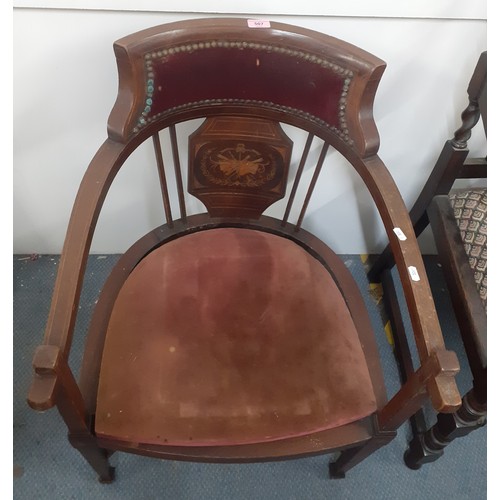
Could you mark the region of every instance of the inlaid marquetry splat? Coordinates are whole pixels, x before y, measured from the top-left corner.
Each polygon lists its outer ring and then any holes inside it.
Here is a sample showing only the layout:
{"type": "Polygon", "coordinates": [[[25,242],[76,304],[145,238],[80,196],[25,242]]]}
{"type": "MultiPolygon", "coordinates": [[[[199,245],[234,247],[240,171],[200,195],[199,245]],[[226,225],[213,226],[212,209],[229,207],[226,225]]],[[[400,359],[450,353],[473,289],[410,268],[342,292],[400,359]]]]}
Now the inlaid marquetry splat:
{"type": "Polygon", "coordinates": [[[257,218],[271,205],[285,195],[292,142],[277,123],[261,119],[241,117],[217,117],[207,119],[199,129],[190,136],[190,150],[188,191],[203,202],[212,216],[222,217],[237,212],[240,217],[257,218]]]}

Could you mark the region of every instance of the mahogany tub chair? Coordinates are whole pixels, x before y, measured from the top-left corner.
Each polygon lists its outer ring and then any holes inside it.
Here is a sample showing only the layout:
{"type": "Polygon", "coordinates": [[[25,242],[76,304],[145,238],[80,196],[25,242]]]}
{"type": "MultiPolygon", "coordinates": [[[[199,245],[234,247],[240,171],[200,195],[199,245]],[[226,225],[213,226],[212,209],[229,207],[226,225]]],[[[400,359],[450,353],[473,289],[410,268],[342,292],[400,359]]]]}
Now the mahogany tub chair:
{"type": "MultiPolygon", "coordinates": [[[[428,179],[410,212],[410,216],[417,236],[430,224],[436,245],[439,260],[466,353],[472,377],[472,387],[463,397],[463,404],[457,412],[437,415],[437,422],[431,426],[427,423],[425,415],[421,410],[412,419],[413,437],[405,454],[405,462],[411,469],[419,469],[423,464],[432,462],[441,457],[447,445],[456,438],[465,436],[486,423],[487,405],[487,314],[486,310],[487,290],[487,237],[487,191],[485,187],[457,187],[456,179],[485,179],[487,175],[487,161],[485,157],[470,158],[468,144],[473,127],[481,120],[486,134],[487,127],[487,53],[483,52],[480,56],[468,87],[468,104],[461,117],[462,121],[460,128],[456,130],[452,139],[446,141],[433,169],[428,179]]],[[[410,352],[398,304],[394,296],[395,290],[390,271],[394,264],[391,248],[387,247],[375,262],[369,273],[369,278],[374,281],[381,280],[386,295],[395,334],[396,351],[404,377],[406,371],[412,371],[410,352]]]]}
{"type": "Polygon", "coordinates": [[[330,468],[330,477],[343,477],[346,471],[395,437],[396,430],[430,398],[437,411],[454,411],[461,402],[454,377],[459,368],[455,353],[446,351],[424,267],[406,208],[390,175],[377,154],[379,139],[372,115],[372,102],[386,63],[354,46],[318,32],[279,23],[254,28],[245,19],[209,19],[177,22],[140,31],[114,43],[119,75],[118,97],[108,120],[108,136],[87,169],[75,201],[61,258],[44,341],[34,354],[34,379],[27,399],[34,410],[45,410],[55,405],[69,428],[69,442],[83,455],[104,483],[113,480],[114,472],[107,459],[116,450],[167,459],[212,462],[246,462],[284,459],[340,451],[330,468]],[[363,179],[380,212],[396,258],[422,362],[397,393],[388,401],[375,337],[360,291],[341,259],[319,239],[300,227],[329,147],[343,155],[363,179]],[[78,383],[67,363],[83,277],[96,220],[111,182],[131,153],[149,138],[155,153],[166,222],[133,243],[114,267],[102,291],[90,324],[78,383]],[[313,138],[324,144],[295,223],[288,221],[313,138]],[[279,123],[305,130],[305,144],[292,180],[290,164],[292,145],[279,123]],[[181,160],[177,124],[200,118],[207,119],[189,138],[187,161],[181,160]],[[176,186],[168,185],[160,134],[168,128],[176,186]],[[282,219],[262,215],[267,208],[289,194],[282,219]],[[195,196],[206,206],[206,213],[187,215],[186,196],[195,196]],[[176,190],[181,217],[173,220],[171,198],[176,190]],[[399,239],[393,228],[405,233],[406,239],[399,239]]]}

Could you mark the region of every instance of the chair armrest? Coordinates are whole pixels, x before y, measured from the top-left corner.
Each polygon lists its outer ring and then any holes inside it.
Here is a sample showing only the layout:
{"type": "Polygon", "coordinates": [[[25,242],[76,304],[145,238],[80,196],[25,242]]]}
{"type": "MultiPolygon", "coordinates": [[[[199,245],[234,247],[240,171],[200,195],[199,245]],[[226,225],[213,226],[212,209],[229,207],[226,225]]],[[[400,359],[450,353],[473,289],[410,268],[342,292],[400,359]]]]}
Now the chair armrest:
{"type": "Polygon", "coordinates": [[[420,376],[407,382],[403,387],[400,397],[407,395],[411,401],[410,392],[402,391],[407,384],[423,383],[436,411],[452,411],[460,406],[460,395],[454,379],[455,368],[449,357],[444,357],[445,346],[424,265],[410,218],[407,209],[389,172],[378,156],[373,156],[362,161],[365,168],[358,169],[365,181],[376,203],[389,238],[389,243],[396,262],[410,316],[422,370],[427,369],[425,377],[420,376]],[[447,359],[447,369],[430,369],[429,366],[438,366],[443,359],[447,359]],[[399,228],[400,237],[396,236],[395,228],[399,228]]]}
{"type": "Polygon", "coordinates": [[[378,416],[380,430],[395,430],[419,410],[427,400],[428,392],[441,394],[449,392],[449,398],[438,401],[438,407],[433,400],[435,410],[440,413],[448,413],[455,412],[461,405],[460,395],[454,402],[453,392],[456,387],[454,377],[459,371],[459,364],[455,352],[443,350],[434,352],[416,371],[411,374],[401,388],[381,410],[378,416]],[[438,390],[432,391],[433,384],[438,390]]]}
{"type": "MultiPolygon", "coordinates": [[[[70,350],[82,284],[91,242],[99,213],[110,185],[119,168],[128,154],[131,148],[107,139],[95,155],[88,168],[81,183],[73,208],[61,256],[44,337],[43,345],[39,349],[47,348],[58,349],[58,364],[66,363],[70,350]]],[[[50,375],[36,364],[40,362],[40,350],[34,356],[35,375],[32,394],[33,398],[30,403],[35,409],[47,409],[54,405],[56,400],[57,374],[53,369],[50,375]]]]}
{"type": "Polygon", "coordinates": [[[28,403],[30,407],[38,411],[44,411],[56,405],[71,433],[88,433],[89,426],[81,393],[68,365],[67,361],[58,347],[51,345],[42,345],[37,348],[33,360],[35,375],[28,396],[28,403]]]}

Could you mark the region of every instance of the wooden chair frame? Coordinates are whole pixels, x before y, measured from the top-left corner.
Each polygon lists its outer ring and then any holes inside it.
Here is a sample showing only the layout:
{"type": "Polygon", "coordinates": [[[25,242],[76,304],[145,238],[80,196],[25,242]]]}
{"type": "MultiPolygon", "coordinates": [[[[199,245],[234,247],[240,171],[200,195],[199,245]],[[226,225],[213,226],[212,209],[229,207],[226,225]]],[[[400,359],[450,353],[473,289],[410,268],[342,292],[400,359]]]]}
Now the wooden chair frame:
{"type": "MultiPolygon", "coordinates": [[[[342,450],[341,456],[329,466],[332,477],[342,477],[349,469],[395,436],[395,431],[429,399],[438,412],[456,411],[460,400],[454,377],[459,368],[456,356],[445,348],[423,263],[408,213],[392,178],[377,153],[379,140],[372,114],[372,102],[386,63],[352,45],[313,31],[273,22],[270,29],[249,29],[244,19],[210,19],[174,23],[153,28],[123,38],[114,44],[120,78],[118,97],[108,122],[108,136],[88,167],[77,195],[64,244],[43,344],[36,351],[33,363],[35,373],[28,399],[31,408],[44,411],[56,405],[69,430],[69,439],[93,467],[102,481],[111,481],[114,473],[108,462],[109,453],[117,450],[170,459],[218,462],[241,462],[284,459],[342,450]],[[359,291],[350,285],[352,278],[336,256],[322,242],[300,227],[326,153],[330,145],[346,157],[362,178],[374,199],[386,229],[403,285],[421,362],[399,391],[388,402],[373,335],[365,334],[365,353],[375,389],[378,411],[370,417],[341,427],[307,436],[260,444],[208,447],[153,446],[135,443],[124,444],[97,437],[93,430],[97,382],[107,320],[120,287],[139,261],[162,243],[192,232],[219,227],[245,227],[273,233],[293,240],[321,260],[336,278],[362,336],[369,318],[355,309],[362,301],[359,291]],[[179,182],[180,166],[175,124],[195,118],[221,116],[250,116],[286,123],[309,131],[308,147],[314,134],[325,143],[298,222],[289,224],[290,204],[282,221],[263,216],[257,221],[242,217],[211,217],[207,214],[186,215],[181,181],[177,185],[181,210],[180,220],[172,220],[167,190],[162,177],[163,162],[157,133],[168,128],[172,142],[175,173],[179,182]],[[270,51],[276,45],[293,57],[325,61],[349,79],[349,91],[344,100],[340,130],[311,115],[303,102],[301,110],[290,110],[285,106],[239,99],[201,100],[163,110],[154,116],[148,116],[149,83],[144,75],[144,65],[149,57],[161,56],[170,47],[187,47],[187,52],[214,43],[220,47],[263,47],[270,51]],[[88,335],[79,384],[67,365],[84,273],[93,234],[102,205],[113,179],[131,153],[148,138],[153,139],[158,164],[167,221],[134,244],[122,257],[107,281],[93,316],[88,335]],[[398,238],[393,229],[398,227],[407,237],[403,240],[398,238]]],[[[291,196],[291,203],[296,190],[295,184],[291,196]]]]}
{"type": "MultiPolygon", "coordinates": [[[[487,367],[487,322],[486,311],[481,301],[470,265],[448,195],[457,179],[470,179],[487,178],[487,158],[470,158],[467,143],[471,136],[471,131],[481,118],[485,133],[487,129],[487,52],[482,52],[467,89],[469,102],[461,117],[461,126],[456,130],[452,139],[446,141],[439,157],[428,179],[410,212],[410,217],[417,237],[430,224],[432,229],[441,265],[473,377],[473,388],[462,397],[463,404],[457,412],[449,414],[438,413],[436,424],[429,428],[422,410],[411,418],[413,437],[405,454],[405,462],[409,468],[419,469],[423,464],[433,462],[443,455],[445,447],[456,438],[464,436],[485,424],[487,403],[486,377],[487,367]]],[[[388,245],[375,262],[368,274],[369,280],[382,283],[388,306],[390,318],[395,336],[395,349],[403,380],[413,371],[411,356],[390,270],[394,263],[391,249],[388,245]]]]}

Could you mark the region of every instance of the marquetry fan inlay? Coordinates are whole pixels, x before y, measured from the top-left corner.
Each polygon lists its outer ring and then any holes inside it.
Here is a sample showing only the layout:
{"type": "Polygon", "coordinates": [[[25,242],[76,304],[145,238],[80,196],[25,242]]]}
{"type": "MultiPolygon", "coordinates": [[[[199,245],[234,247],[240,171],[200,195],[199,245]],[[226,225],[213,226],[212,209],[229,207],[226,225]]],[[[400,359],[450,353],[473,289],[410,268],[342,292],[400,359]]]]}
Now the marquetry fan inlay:
{"type": "Polygon", "coordinates": [[[200,169],[197,173],[200,181],[215,185],[237,187],[257,188],[277,180],[277,176],[282,176],[282,159],[276,151],[262,144],[247,144],[238,142],[228,147],[219,147],[209,144],[203,147],[197,154],[200,161],[200,169]]]}

